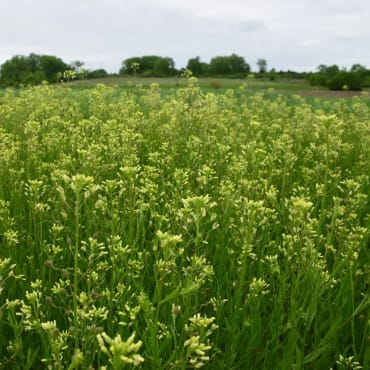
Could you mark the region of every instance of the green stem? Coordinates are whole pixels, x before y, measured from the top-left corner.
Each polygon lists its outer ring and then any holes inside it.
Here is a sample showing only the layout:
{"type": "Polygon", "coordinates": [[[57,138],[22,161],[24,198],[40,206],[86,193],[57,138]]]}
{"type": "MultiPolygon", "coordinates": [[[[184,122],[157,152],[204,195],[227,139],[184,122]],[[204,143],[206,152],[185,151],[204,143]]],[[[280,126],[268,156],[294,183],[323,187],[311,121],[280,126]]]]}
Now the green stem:
{"type": "Polygon", "coordinates": [[[355,356],[356,357],[357,357],[356,344],[356,339],[355,324],[354,319],[355,321],[355,304],[354,299],[355,301],[354,293],[354,289],[353,274],[351,262],[350,260],[350,273],[351,293],[352,313],[353,316],[351,322],[351,328],[352,340],[353,352],[355,356]]]}
{"type": "Polygon", "coordinates": [[[74,258],[74,265],[73,288],[73,310],[74,314],[73,315],[74,331],[75,349],[79,348],[78,347],[78,332],[77,327],[78,323],[77,316],[77,305],[78,283],[78,255],[80,232],[80,196],[78,192],[77,194],[75,210],[75,235],[74,258]]]}

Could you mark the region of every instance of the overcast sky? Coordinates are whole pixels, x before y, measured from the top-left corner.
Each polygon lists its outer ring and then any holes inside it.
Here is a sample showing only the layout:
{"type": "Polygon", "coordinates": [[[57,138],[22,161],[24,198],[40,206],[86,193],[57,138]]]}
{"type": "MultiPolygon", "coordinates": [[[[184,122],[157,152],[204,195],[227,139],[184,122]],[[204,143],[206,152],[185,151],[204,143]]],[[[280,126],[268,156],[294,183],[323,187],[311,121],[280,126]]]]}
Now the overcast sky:
{"type": "Polygon", "coordinates": [[[315,70],[319,64],[337,64],[342,67],[349,67],[356,62],[370,67],[370,0],[150,0],[0,0],[0,64],[15,55],[32,53],[55,55],[67,62],[78,60],[85,61],[85,67],[91,69],[104,68],[109,72],[118,72],[122,61],[131,56],[154,55],[168,56],[174,58],[177,68],[184,67],[190,57],[200,56],[201,60],[207,62],[214,56],[235,53],[244,57],[255,71],[258,58],[266,58],[269,68],[301,70],[315,70]]]}

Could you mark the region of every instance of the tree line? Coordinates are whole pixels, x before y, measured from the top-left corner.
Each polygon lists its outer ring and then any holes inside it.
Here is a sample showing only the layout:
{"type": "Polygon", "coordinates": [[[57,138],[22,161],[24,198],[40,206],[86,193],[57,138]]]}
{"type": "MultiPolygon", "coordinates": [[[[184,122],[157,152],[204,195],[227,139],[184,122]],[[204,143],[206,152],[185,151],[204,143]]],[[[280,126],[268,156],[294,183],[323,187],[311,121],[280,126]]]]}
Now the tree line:
{"type": "Polygon", "coordinates": [[[360,64],[355,64],[348,70],[344,68],[340,68],[336,65],[327,66],[322,64],[317,67],[317,73],[311,73],[308,77],[310,84],[314,86],[320,86],[329,88],[331,90],[360,90],[370,87],[370,69],[368,69],[364,66],[360,64]]]}
{"type": "MultiPolygon", "coordinates": [[[[68,63],[55,56],[32,54],[27,56],[17,55],[8,60],[0,66],[0,87],[31,85],[36,85],[46,81],[50,83],[80,79],[102,78],[111,76],[167,77],[180,75],[184,69],[176,69],[173,58],[151,55],[136,57],[131,57],[124,60],[118,73],[109,74],[103,69],[89,70],[83,69],[84,63],[80,61],[68,63]]],[[[301,79],[308,80],[311,85],[323,87],[333,90],[359,90],[370,87],[370,70],[360,64],[354,64],[349,71],[336,65],[328,66],[320,64],[315,72],[277,71],[273,68],[268,71],[266,59],[258,59],[257,64],[257,70],[254,77],[272,80],[278,79],[301,79]]],[[[243,78],[252,72],[251,67],[242,56],[232,54],[227,56],[217,56],[212,58],[209,63],[201,61],[199,57],[189,58],[186,67],[196,77],[228,77],[243,78]]]]}
{"type": "Polygon", "coordinates": [[[84,63],[80,61],[75,61],[68,63],[55,56],[47,55],[40,55],[32,53],[29,56],[19,55],[14,56],[5,62],[0,67],[0,87],[7,87],[11,86],[15,87],[40,84],[45,81],[49,83],[53,83],[75,79],[90,78],[98,78],[107,77],[108,73],[103,69],[92,70],[90,71],[83,68],[84,63]]]}
{"type": "MultiPolygon", "coordinates": [[[[218,56],[211,59],[210,63],[201,62],[199,57],[189,59],[186,68],[191,71],[194,75],[199,77],[206,76],[220,76],[243,77],[251,71],[250,66],[245,60],[244,58],[235,54],[228,56],[218,56]]],[[[145,56],[141,57],[135,57],[126,59],[122,63],[122,67],[119,72],[120,76],[131,75],[137,75],[149,77],[160,77],[178,75],[181,71],[175,69],[175,65],[173,59],[168,57],[152,56],[145,56]]]]}

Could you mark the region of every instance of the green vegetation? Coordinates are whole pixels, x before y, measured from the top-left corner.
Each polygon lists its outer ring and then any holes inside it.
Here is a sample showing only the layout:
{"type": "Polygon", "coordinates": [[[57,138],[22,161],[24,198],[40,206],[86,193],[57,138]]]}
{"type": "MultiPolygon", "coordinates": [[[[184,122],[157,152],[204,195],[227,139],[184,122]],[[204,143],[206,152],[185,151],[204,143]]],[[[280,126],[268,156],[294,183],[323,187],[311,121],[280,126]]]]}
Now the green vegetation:
{"type": "Polygon", "coordinates": [[[100,69],[93,71],[88,71],[82,68],[84,63],[80,61],[75,61],[69,64],[66,63],[61,59],[54,56],[44,55],[39,55],[32,53],[29,56],[17,55],[12,58],[1,65],[0,70],[0,87],[7,87],[11,86],[15,87],[39,85],[45,82],[54,83],[64,81],[69,81],[73,79],[96,78],[108,77],[108,73],[104,69],[100,69]]]}
{"type": "Polygon", "coordinates": [[[259,59],[257,62],[258,68],[258,72],[261,74],[263,74],[267,72],[267,61],[264,59],[259,59]]]}
{"type": "Polygon", "coordinates": [[[336,65],[328,66],[324,65],[320,65],[317,69],[317,73],[310,74],[309,79],[310,83],[315,86],[322,86],[327,87],[331,90],[359,90],[370,87],[370,70],[363,66],[359,64],[354,64],[348,72],[346,69],[341,69],[336,65]]]}
{"type": "MultiPolygon", "coordinates": [[[[219,56],[212,58],[209,64],[200,62],[199,56],[189,60],[187,67],[195,76],[221,76],[244,77],[250,72],[250,66],[246,63],[244,58],[235,54],[228,56],[219,56]]],[[[134,57],[126,59],[122,63],[122,67],[119,72],[120,76],[125,76],[129,75],[147,77],[164,77],[168,76],[179,75],[180,71],[176,70],[173,59],[167,57],[153,56],[145,56],[141,57],[134,57]]]]}
{"type": "Polygon", "coordinates": [[[2,64],[0,71],[0,86],[9,86],[32,85],[43,83],[43,81],[54,82],[58,81],[57,77],[58,73],[62,73],[68,69],[68,65],[59,58],[53,56],[43,55],[31,54],[28,56],[16,56],[2,64]]]}
{"type": "MultiPolygon", "coordinates": [[[[211,59],[209,63],[202,62],[199,57],[189,59],[185,70],[179,70],[175,68],[175,64],[173,58],[152,55],[139,57],[132,57],[124,60],[118,74],[108,74],[104,69],[88,70],[83,68],[84,63],[80,61],[74,61],[69,64],[54,56],[30,54],[29,56],[15,56],[0,66],[0,87],[17,87],[38,85],[45,82],[51,83],[62,82],[68,82],[72,80],[100,79],[108,77],[143,77],[147,78],[158,77],[164,78],[179,77],[189,70],[195,77],[212,78],[246,78],[251,72],[250,65],[245,61],[244,57],[233,54],[229,56],[217,56],[211,59]]],[[[340,68],[336,65],[330,66],[320,65],[315,72],[277,71],[273,68],[268,72],[266,59],[259,58],[257,62],[258,72],[254,75],[257,79],[273,81],[284,81],[289,80],[294,83],[308,80],[312,86],[338,91],[358,91],[370,88],[370,70],[360,64],[354,64],[349,71],[340,68]]]]}
{"type": "Polygon", "coordinates": [[[162,77],[174,75],[178,74],[174,67],[174,63],[173,59],[167,57],[153,56],[145,56],[141,57],[134,57],[127,59],[122,62],[122,67],[119,72],[120,76],[131,75],[139,75],[145,77],[162,77]]]}
{"type": "Polygon", "coordinates": [[[226,76],[243,77],[247,75],[250,71],[250,66],[245,62],[244,58],[235,54],[230,55],[232,56],[218,56],[211,59],[208,69],[208,74],[212,76],[226,76]]]}
{"type": "Polygon", "coordinates": [[[370,109],[361,98],[332,102],[317,109],[298,96],[246,94],[246,85],[218,94],[203,91],[193,77],[171,94],[163,93],[159,84],[129,89],[100,85],[90,89],[71,89],[64,86],[42,86],[0,93],[0,369],[119,369],[137,366],[152,370],[197,368],[220,369],[368,369],[370,365],[369,229],[370,157],[370,109]]]}
{"type": "MultiPolygon", "coordinates": [[[[231,78],[209,77],[200,77],[197,82],[204,92],[225,93],[229,88],[243,93],[249,95],[260,92],[275,94],[284,93],[289,93],[293,94],[297,93],[310,92],[313,94],[321,92],[327,92],[328,89],[310,85],[307,81],[303,80],[280,79],[271,80],[267,78],[231,78]],[[239,90],[242,85],[244,90],[239,90]]],[[[153,83],[160,84],[162,93],[170,93],[175,94],[178,88],[184,87],[184,78],[175,76],[171,77],[152,77],[130,76],[121,77],[119,76],[109,76],[92,80],[87,79],[70,81],[61,85],[64,87],[71,88],[75,90],[82,89],[91,89],[96,87],[97,83],[101,83],[110,86],[116,86],[119,90],[133,91],[138,89],[149,89],[153,83]]]]}

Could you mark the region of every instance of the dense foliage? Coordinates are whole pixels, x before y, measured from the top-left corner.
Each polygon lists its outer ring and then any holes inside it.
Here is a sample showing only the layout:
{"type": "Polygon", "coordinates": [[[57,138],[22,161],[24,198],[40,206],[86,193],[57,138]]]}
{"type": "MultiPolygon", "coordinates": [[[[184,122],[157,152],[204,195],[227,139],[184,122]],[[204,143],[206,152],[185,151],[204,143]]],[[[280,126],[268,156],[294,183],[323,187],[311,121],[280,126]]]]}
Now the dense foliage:
{"type": "Polygon", "coordinates": [[[348,72],[346,69],[341,69],[336,65],[329,66],[323,65],[318,66],[316,73],[311,73],[309,76],[309,80],[312,85],[316,86],[320,86],[327,87],[331,90],[359,90],[370,87],[370,70],[363,66],[359,64],[354,64],[348,72]]]}
{"type": "Polygon", "coordinates": [[[218,56],[211,59],[208,70],[210,75],[221,76],[234,76],[243,77],[250,72],[250,67],[243,57],[239,56],[235,54],[228,56],[218,56]]]}
{"type": "Polygon", "coordinates": [[[0,367],[15,369],[96,369],[140,366],[145,369],[179,369],[204,367],[212,369],[366,369],[370,367],[369,229],[370,109],[360,98],[322,105],[322,109],[315,109],[298,96],[267,98],[262,94],[246,97],[244,87],[218,95],[202,92],[192,78],[188,84],[170,94],[162,94],[159,85],[125,91],[100,85],[93,89],[76,92],[65,88],[43,86],[20,91],[17,95],[9,90],[0,97],[0,367]]]}
{"type": "Polygon", "coordinates": [[[91,79],[108,77],[108,73],[104,69],[100,69],[88,71],[82,68],[84,63],[80,61],[75,61],[68,64],[58,57],[46,55],[39,55],[32,53],[29,56],[17,55],[3,63],[0,68],[0,87],[7,87],[11,86],[16,87],[38,85],[45,82],[53,83],[70,80],[72,76],[75,79],[80,79],[87,78],[91,79]]]}
{"type": "Polygon", "coordinates": [[[187,66],[187,69],[191,71],[196,76],[224,76],[241,77],[245,77],[251,70],[249,65],[244,58],[235,54],[228,56],[217,56],[211,59],[209,64],[201,62],[199,57],[189,59],[187,66]]]}
{"type": "Polygon", "coordinates": [[[134,57],[126,59],[122,63],[122,67],[119,72],[120,75],[135,75],[137,74],[146,77],[161,77],[174,75],[178,73],[175,69],[175,65],[172,58],[157,56],[144,56],[142,57],[134,57]]]}
{"type": "Polygon", "coordinates": [[[58,81],[58,75],[69,69],[69,66],[61,59],[54,56],[44,55],[38,55],[32,53],[28,56],[17,55],[12,58],[1,65],[0,72],[0,86],[8,86],[31,85],[39,84],[44,81],[47,81],[51,83],[58,81]]]}
{"type": "MultiPolygon", "coordinates": [[[[219,56],[212,58],[209,64],[200,61],[199,57],[193,58],[188,61],[187,69],[191,71],[196,76],[222,76],[245,77],[250,71],[250,66],[246,63],[244,58],[235,54],[228,56],[219,56]]],[[[120,70],[120,75],[137,75],[147,77],[156,76],[161,77],[179,74],[175,67],[173,59],[167,57],[153,56],[145,56],[141,57],[134,57],[126,59],[122,63],[122,67],[120,70]]]]}
{"type": "MultiPolygon", "coordinates": [[[[54,56],[32,54],[28,56],[17,55],[4,63],[0,66],[0,87],[37,85],[46,82],[52,83],[77,79],[91,79],[108,77],[109,75],[104,69],[88,70],[82,68],[84,63],[80,61],[75,61],[68,64],[54,56]]],[[[277,71],[273,68],[268,71],[266,59],[259,58],[257,62],[258,70],[254,77],[273,80],[278,78],[292,80],[296,79],[307,80],[313,86],[318,86],[334,90],[360,90],[370,88],[370,70],[360,64],[354,64],[349,71],[345,69],[340,69],[337,65],[327,66],[322,64],[318,67],[316,72],[277,71]]],[[[198,56],[189,59],[186,67],[195,77],[230,77],[245,78],[251,71],[251,67],[242,56],[232,54],[228,56],[217,56],[211,59],[209,63],[202,62],[198,56]]],[[[185,69],[176,69],[173,58],[151,55],[139,57],[131,57],[124,60],[118,74],[122,76],[161,77],[178,76],[183,73],[185,69]]]]}
{"type": "Polygon", "coordinates": [[[98,69],[90,71],[87,74],[87,78],[95,79],[96,78],[104,78],[109,76],[109,75],[105,69],[98,69]]]}

